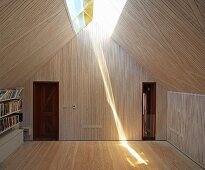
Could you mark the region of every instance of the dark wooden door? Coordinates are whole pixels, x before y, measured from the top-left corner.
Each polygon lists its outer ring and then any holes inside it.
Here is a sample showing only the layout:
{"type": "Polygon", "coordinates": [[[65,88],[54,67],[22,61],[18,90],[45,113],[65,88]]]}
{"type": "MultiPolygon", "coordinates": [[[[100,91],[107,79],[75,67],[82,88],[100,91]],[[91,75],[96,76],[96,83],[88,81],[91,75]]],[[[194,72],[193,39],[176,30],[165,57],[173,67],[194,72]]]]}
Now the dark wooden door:
{"type": "Polygon", "coordinates": [[[36,140],[58,140],[59,136],[59,83],[57,82],[34,82],[33,97],[34,101],[33,106],[33,130],[34,134],[33,139],[36,140]]]}

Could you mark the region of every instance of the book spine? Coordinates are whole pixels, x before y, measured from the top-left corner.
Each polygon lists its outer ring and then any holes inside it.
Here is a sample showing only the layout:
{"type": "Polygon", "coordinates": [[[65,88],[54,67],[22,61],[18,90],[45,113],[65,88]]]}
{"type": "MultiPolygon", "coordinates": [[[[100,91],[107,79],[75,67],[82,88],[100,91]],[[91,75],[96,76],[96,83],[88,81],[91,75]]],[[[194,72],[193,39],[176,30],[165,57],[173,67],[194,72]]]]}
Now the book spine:
{"type": "Polygon", "coordinates": [[[0,103],[0,117],[5,116],[5,115],[19,111],[22,109],[22,101],[21,99],[16,101],[11,101],[7,103],[0,103]]]}

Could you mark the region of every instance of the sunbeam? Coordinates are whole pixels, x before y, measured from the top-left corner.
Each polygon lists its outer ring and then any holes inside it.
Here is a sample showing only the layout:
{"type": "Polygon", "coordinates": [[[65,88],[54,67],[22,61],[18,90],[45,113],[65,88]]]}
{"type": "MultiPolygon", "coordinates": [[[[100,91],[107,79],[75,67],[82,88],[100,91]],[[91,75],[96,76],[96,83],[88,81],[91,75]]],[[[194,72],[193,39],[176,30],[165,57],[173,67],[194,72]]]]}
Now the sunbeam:
{"type": "MultiPolygon", "coordinates": [[[[110,79],[109,73],[105,59],[104,53],[101,44],[101,42],[104,37],[103,38],[93,32],[92,31],[89,35],[92,42],[93,49],[97,60],[102,77],[105,89],[106,95],[107,100],[112,110],[113,115],[118,133],[119,137],[120,142],[121,140],[121,145],[126,148],[129,153],[135,158],[137,162],[135,164],[143,164],[147,165],[147,162],[141,158],[141,157],[133,148],[128,145],[126,136],[125,134],[120,120],[116,109],[115,102],[113,94],[112,87],[110,79]]],[[[132,164],[134,165],[134,163],[132,164]]]]}

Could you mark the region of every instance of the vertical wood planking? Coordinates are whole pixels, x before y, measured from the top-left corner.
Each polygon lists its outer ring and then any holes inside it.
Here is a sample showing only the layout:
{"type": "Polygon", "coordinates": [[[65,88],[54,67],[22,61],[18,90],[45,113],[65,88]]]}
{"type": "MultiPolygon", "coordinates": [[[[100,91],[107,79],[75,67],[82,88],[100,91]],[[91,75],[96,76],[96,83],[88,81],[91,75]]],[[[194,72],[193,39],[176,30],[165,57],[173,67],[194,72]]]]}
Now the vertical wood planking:
{"type": "MultiPolygon", "coordinates": [[[[25,104],[25,126],[32,126],[32,82],[37,80],[54,81],[59,81],[60,85],[60,140],[119,140],[119,138],[116,127],[111,108],[107,101],[105,90],[102,77],[93,47],[89,33],[92,33],[97,30],[97,36],[101,37],[104,33],[102,29],[95,24],[90,24],[86,29],[81,32],[54,55],[51,60],[42,67],[25,83],[25,100],[27,101],[25,104]],[[72,109],[73,105],[75,105],[76,109],[72,109]]],[[[154,79],[139,65],[118,45],[113,41],[107,38],[101,42],[105,60],[107,64],[115,102],[118,115],[121,121],[128,140],[137,140],[141,139],[142,118],[141,107],[141,97],[142,81],[154,81],[154,79]]],[[[157,83],[157,128],[158,130],[156,139],[166,139],[166,105],[163,104],[166,100],[166,91],[157,83]]]]}
{"type": "Polygon", "coordinates": [[[204,167],[205,167],[205,149],[204,145],[205,141],[205,113],[204,115],[205,107],[205,95],[201,95],[171,92],[168,92],[167,122],[167,140],[174,145],[198,163],[204,167]]]}

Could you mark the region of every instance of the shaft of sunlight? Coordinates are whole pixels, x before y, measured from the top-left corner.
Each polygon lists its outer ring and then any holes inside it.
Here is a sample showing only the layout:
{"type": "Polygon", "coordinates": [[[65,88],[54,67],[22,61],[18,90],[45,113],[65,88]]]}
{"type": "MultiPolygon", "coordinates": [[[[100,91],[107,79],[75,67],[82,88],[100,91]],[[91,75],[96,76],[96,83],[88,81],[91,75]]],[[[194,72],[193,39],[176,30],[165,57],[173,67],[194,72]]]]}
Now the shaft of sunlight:
{"type": "Polygon", "coordinates": [[[133,148],[128,145],[126,136],[123,129],[120,119],[117,112],[114,97],[111,82],[110,78],[109,73],[105,59],[104,53],[101,45],[102,37],[99,36],[93,32],[89,34],[90,36],[94,52],[98,62],[99,67],[102,77],[105,89],[106,95],[107,100],[112,110],[113,115],[118,133],[119,137],[120,142],[121,140],[121,145],[126,148],[126,149],[136,160],[138,165],[139,164],[143,164],[147,165],[147,162],[141,158],[141,157],[133,148]]]}

